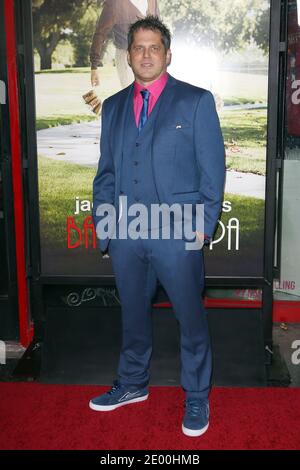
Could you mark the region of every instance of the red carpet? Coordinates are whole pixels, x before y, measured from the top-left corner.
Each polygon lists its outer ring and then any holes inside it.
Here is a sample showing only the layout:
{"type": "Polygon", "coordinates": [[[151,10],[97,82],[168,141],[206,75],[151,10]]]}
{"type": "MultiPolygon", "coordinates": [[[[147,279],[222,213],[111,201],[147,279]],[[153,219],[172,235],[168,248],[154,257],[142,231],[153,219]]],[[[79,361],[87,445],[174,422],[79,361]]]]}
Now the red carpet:
{"type": "Polygon", "coordinates": [[[126,406],[109,413],[94,412],[88,408],[89,399],[108,389],[108,387],[57,385],[45,385],[34,383],[0,383],[0,450],[50,449],[109,450],[160,450],[243,449],[300,449],[300,388],[263,388],[259,389],[223,388],[214,388],[211,397],[211,414],[210,427],[206,434],[199,438],[188,438],[181,433],[184,393],[180,388],[158,387],[150,387],[150,396],[146,402],[126,406]]]}

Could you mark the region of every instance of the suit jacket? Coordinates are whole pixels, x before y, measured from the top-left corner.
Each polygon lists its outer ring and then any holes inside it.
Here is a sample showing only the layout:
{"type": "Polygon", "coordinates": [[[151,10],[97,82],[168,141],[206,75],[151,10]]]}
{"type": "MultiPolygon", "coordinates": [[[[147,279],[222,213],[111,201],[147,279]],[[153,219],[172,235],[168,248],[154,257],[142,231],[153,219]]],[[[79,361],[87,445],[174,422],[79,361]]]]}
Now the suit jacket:
{"type": "MultiPolygon", "coordinates": [[[[204,224],[205,234],[212,238],[221,209],[223,197],[225,170],[225,155],[223,139],[213,96],[209,91],[178,80],[169,75],[167,84],[155,106],[159,106],[158,117],[154,124],[151,153],[151,159],[153,175],[159,202],[171,205],[175,203],[197,203],[205,205],[204,218],[204,224]]],[[[93,215],[95,227],[100,219],[96,214],[98,205],[105,203],[113,204],[116,209],[118,216],[123,141],[126,136],[126,118],[128,107],[133,105],[133,96],[134,84],[110,97],[103,102],[100,150],[101,154],[98,169],[93,186],[93,215]]],[[[106,251],[109,240],[100,240],[100,250],[106,251]]]]}
{"type": "MultiPolygon", "coordinates": [[[[90,60],[92,69],[97,69],[103,58],[105,50],[105,45],[110,31],[113,31],[114,43],[117,48],[127,50],[127,37],[129,26],[143,16],[141,12],[128,0],[106,0],[104,4],[102,12],[97,22],[96,29],[94,34],[90,51],[90,60]]],[[[155,15],[159,15],[157,0],[148,0],[148,7],[147,14],[155,15]]]]}

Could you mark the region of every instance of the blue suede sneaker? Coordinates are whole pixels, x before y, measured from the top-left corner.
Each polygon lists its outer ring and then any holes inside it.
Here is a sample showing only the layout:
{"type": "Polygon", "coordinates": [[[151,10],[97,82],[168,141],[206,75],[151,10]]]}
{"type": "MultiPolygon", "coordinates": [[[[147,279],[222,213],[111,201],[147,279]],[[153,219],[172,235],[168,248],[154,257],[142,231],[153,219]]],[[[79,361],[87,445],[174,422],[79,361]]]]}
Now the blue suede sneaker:
{"type": "Polygon", "coordinates": [[[200,436],[206,432],[209,426],[209,403],[207,399],[186,399],[185,402],[185,415],[183,420],[182,429],[183,433],[188,436],[193,437],[200,436]]]}
{"type": "Polygon", "coordinates": [[[89,407],[93,410],[98,411],[111,411],[116,409],[122,406],[147,400],[149,393],[147,387],[142,388],[132,385],[124,385],[120,384],[118,380],[115,380],[111,389],[111,390],[97,397],[92,399],[89,403],[89,407]]]}

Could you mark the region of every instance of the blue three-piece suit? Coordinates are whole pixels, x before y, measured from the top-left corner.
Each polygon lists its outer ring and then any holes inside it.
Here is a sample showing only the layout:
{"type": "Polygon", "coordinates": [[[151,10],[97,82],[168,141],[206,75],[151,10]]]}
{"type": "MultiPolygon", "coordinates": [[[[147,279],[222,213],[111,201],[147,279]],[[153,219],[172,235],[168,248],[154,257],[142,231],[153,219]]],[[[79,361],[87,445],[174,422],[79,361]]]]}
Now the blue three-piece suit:
{"type": "MultiPolygon", "coordinates": [[[[96,215],[99,204],[110,203],[116,208],[117,220],[124,216],[119,206],[119,196],[127,196],[128,207],[136,202],[150,208],[152,204],[196,203],[204,205],[204,233],[209,239],[213,235],[222,205],[225,172],[224,145],[213,96],[210,92],[177,80],[169,75],[167,83],[140,133],[136,125],[133,106],[134,88],[133,84],[104,101],[102,113],[101,150],[98,171],[94,181],[93,212],[95,227],[102,217],[96,215]]],[[[107,249],[111,258],[122,306],[122,325],[123,341],[118,370],[118,378],[122,384],[142,385],[149,383],[149,365],[152,352],[152,336],[151,303],[159,280],[169,297],[180,326],[181,342],[181,384],[188,397],[206,398],[210,389],[211,371],[211,349],[206,314],[202,302],[202,295],[204,284],[203,250],[186,250],[186,239],[153,239],[149,234],[149,238],[130,239],[111,238],[100,239],[100,248],[104,253],[107,249]]]]}

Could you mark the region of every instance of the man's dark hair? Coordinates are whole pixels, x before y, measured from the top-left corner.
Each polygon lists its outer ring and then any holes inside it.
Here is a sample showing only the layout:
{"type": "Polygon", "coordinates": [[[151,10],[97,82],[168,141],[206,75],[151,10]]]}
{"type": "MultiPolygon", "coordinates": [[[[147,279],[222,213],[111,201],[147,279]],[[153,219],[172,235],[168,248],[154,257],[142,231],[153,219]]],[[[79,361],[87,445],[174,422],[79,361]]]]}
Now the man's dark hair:
{"type": "Polygon", "coordinates": [[[150,30],[161,33],[161,38],[166,50],[170,49],[171,41],[171,36],[170,31],[160,19],[156,16],[152,15],[149,15],[144,18],[138,20],[132,24],[130,26],[128,33],[128,49],[129,51],[134,40],[134,33],[141,29],[150,30]]]}

